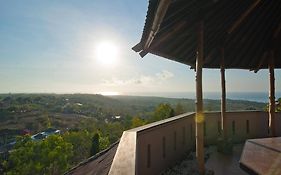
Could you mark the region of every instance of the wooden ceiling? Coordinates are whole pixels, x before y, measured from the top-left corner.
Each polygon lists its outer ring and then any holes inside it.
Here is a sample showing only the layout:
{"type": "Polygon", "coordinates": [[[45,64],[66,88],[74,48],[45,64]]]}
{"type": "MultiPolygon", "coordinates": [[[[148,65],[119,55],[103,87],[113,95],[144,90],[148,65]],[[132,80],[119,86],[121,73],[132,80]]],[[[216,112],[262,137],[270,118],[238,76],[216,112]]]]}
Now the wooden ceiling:
{"type": "Polygon", "coordinates": [[[196,62],[198,25],[201,20],[204,24],[204,68],[220,68],[222,56],[222,47],[224,51],[224,60],[225,68],[242,69],[247,69],[256,71],[267,68],[271,58],[274,59],[275,68],[281,68],[281,0],[171,0],[158,29],[154,34],[153,39],[147,48],[146,44],[151,37],[150,33],[153,32],[153,23],[155,23],[155,16],[158,15],[160,0],[150,0],[145,24],[141,40],[133,49],[143,57],[148,53],[150,53],[194,67],[196,62]]]}

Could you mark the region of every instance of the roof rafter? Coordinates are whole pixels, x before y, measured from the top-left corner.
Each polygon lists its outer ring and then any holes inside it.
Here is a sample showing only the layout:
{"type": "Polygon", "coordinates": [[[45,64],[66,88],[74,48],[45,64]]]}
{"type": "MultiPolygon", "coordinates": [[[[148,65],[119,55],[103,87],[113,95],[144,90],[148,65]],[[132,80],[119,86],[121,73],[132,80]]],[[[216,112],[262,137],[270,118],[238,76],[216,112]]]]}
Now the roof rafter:
{"type": "Polygon", "coordinates": [[[232,26],[228,31],[229,34],[233,32],[235,29],[239,27],[239,26],[246,18],[256,7],[261,1],[262,0],[256,0],[256,2],[251,5],[248,9],[248,10],[245,11],[241,16],[232,26]]]}

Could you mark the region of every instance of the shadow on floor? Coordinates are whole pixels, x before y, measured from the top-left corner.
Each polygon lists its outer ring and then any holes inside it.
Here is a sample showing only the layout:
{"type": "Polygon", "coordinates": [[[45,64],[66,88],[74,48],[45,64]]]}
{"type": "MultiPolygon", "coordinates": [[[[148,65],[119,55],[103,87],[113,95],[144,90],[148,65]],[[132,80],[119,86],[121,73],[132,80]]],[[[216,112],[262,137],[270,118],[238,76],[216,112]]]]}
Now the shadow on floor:
{"type": "Polygon", "coordinates": [[[206,165],[206,168],[209,169],[214,170],[215,174],[216,175],[246,175],[248,174],[241,169],[240,170],[239,164],[240,156],[241,156],[244,144],[238,144],[233,147],[233,152],[231,155],[227,155],[223,154],[217,152],[217,148],[218,147],[214,146],[209,147],[209,150],[210,156],[205,165],[206,165]]]}

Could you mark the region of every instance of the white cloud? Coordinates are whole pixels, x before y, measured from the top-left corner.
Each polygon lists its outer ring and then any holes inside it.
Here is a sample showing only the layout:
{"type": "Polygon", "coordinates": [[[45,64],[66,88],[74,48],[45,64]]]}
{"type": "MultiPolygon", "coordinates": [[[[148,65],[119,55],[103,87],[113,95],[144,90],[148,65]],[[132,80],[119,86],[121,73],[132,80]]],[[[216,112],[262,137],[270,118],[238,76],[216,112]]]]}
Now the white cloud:
{"type": "Polygon", "coordinates": [[[156,74],[157,77],[162,80],[170,79],[170,78],[174,77],[174,74],[173,73],[166,70],[164,70],[161,72],[156,74]]]}
{"type": "Polygon", "coordinates": [[[125,80],[120,79],[116,78],[113,78],[109,80],[103,80],[102,85],[109,86],[116,86],[133,85],[147,85],[153,83],[160,83],[164,81],[165,80],[170,79],[174,77],[174,75],[173,73],[166,70],[164,70],[160,72],[155,74],[156,75],[149,75],[151,76],[145,75],[141,75],[138,77],[125,80]]]}

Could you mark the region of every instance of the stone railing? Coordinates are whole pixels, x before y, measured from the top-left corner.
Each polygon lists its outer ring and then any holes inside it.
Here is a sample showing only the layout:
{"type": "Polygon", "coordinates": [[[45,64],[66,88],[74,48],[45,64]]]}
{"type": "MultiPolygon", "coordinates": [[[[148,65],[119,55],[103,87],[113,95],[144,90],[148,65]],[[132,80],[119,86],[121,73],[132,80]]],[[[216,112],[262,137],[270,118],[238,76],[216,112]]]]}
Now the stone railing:
{"type": "MultiPolygon", "coordinates": [[[[245,141],[246,139],[268,137],[268,113],[261,111],[240,111],[238,112],[226,112],[226,123],[227,134],[229,138],[232,138],[233,142],[237,143],[245,141]]],[[[221,123],[220,116],[220,112],[212,112],[208,113],[205,113],[205,127],[204,125],[205,130],[204,132],[205,144],[209,145],[210,144],[216,144],[217,139],[220,134],[220,127],[221,123]]]]}
{"type": "MultiPolygon", "coordinates": [[[[168,119],[156,122],[136,128],[130,130],[124,131],[112,164],[109,174],[111,175],[120,174],[124,175],[141,174],[158,174],[165,169],[173,165],[182,159],[185,154],[195,147],[195,128],[194,113],[186,113],[168,119]]],[[[268,136],[268,113],[260,111],[243,111],[241,112],[227,112],[226,114],[227,130],[228,136],[232,138],[235,143],[242,142],[250,138],[260,138],[268,136]]],[[[220,112],[211,112],[209,113],[205,113],[204,134],[205,138],[205,145],[216,144],[218,138],[220,134],[220,112]]],[[[276,113],[277,134],[281,135],[281,113],[276,113]]]]}

